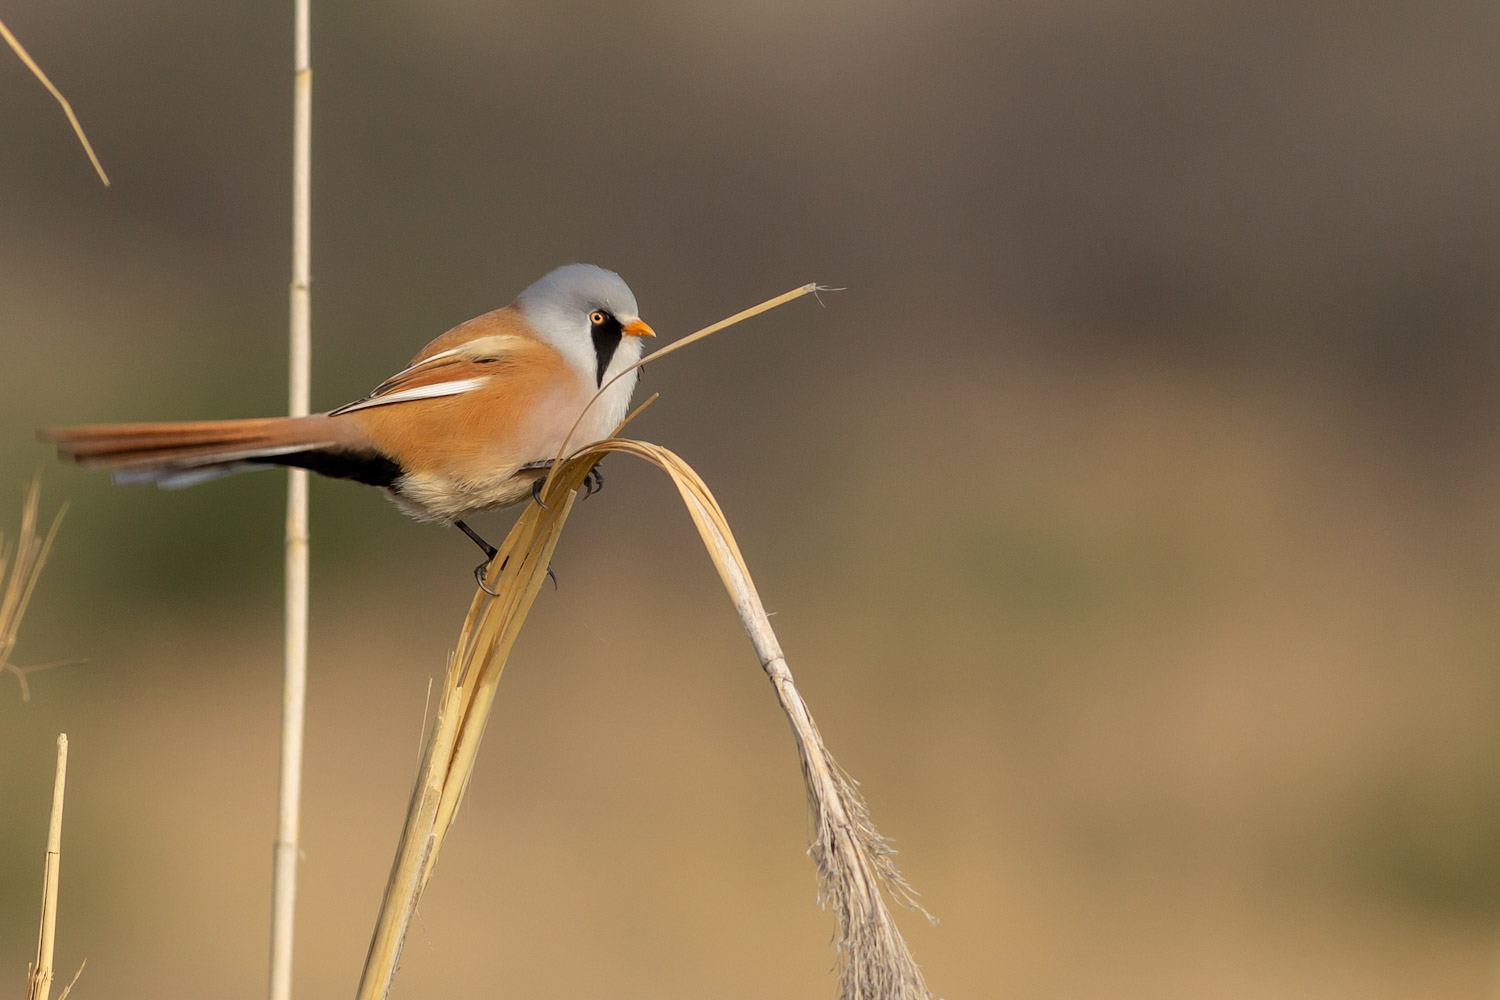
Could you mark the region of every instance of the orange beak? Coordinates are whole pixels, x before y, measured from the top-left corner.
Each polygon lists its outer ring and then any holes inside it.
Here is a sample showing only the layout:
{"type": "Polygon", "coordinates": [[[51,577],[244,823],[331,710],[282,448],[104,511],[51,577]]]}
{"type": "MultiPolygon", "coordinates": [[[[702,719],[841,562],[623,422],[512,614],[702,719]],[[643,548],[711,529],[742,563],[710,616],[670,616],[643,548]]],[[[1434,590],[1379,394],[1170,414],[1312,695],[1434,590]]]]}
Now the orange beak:
{"type": "Polygon", "coordinates": [[[646,323],[639,318],[622,327],[622,332],[627,335],[641,337],[656,337],[655,331],[646,323]]]}

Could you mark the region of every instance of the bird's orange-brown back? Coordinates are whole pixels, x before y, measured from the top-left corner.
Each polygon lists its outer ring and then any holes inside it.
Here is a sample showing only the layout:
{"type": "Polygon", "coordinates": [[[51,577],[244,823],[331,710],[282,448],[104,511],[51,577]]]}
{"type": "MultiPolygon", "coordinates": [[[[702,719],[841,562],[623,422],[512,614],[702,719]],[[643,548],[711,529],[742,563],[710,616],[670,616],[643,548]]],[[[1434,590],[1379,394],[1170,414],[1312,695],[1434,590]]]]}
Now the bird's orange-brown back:
{"type": "Polygon", "coordinates": [[[516,465],[551,457],[537,438],[549,436],[537,426],[547,424],[549,397],[577,395],[576,379],[559,353],[536,338],[512,306],[461,323],[427,345],[412,361],[416,370],[388,381],[382,388],[392,393],[477,379],[481,384],[460,394],[369,407],[334,418],[355,421],[379,450],[412,471],[422,470],[466,480],[489,476],[516,465]],[[476,357],[450,356],[426,367],[420,363],[465,345],[492,343],[499,346],[476,357]]]}

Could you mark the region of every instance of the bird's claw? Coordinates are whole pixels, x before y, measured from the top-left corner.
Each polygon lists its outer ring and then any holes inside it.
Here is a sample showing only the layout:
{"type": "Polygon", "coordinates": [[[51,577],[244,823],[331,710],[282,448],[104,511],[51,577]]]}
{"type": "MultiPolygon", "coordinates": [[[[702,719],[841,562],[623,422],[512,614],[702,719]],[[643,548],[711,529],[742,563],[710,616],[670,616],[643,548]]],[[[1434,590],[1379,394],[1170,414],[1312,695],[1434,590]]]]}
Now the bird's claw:
{"type": "Polygon", "coordinates": [[[586,475],[584,482],[585,494],[585,498],[603,490],[603,479],[602,472],[598,465],[594,465],[586,475]]]}
{"type": "MultiPolygon", "coordinates": [[[[474,575],[480,589],[490,596],[498,598],[500,596],[498,592],[491,589],[487,584],[486,579],[487,571],[493,560],[489,559],[475,567],[474,575]]],[[[559,580],[549,564],[546,573],[547,577],[551,579],[556,592],[559,588],[559,580]]],[[[502,562],[502,570],[506,564],[502,562]]]]}
{"type": "Polygon", "coordinates": [[[488,568],[493,560],[489,558],[475,567],[474,574],[477,583],[481,590],[492,597],[499,597],[498,592],[490,589],[486,581],[486,575],[488,568]]]}
{"type": "MultiPolygon", "coordinates": [[[[589,470],[583,483],[584,491],[584,499],[596,493],[602,491],[604,478],[597,465],[589,470]]],[[[547,480],[545,475],[533,480],[531,491],[533,500],[544,509],[550,509],[542,498],[542,492],[547,480]]]]}

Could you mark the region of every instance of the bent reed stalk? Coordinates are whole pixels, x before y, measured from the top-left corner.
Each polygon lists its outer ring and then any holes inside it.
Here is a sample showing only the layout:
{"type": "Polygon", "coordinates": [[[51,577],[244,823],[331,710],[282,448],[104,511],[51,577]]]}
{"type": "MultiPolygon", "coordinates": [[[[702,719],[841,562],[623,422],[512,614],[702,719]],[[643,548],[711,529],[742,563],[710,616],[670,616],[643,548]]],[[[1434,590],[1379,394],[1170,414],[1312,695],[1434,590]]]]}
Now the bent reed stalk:
{"type": "Polygon", "coordinates": [[[0,20],[0,36],[10,47],[16,55],[60,105],[103,185],[109,188],[110,182],[101,163],[83,129],[70,103],[30,55],[18,39],[7,27],[4,22],[0,20]]]}
{"type": "MultiPolygon", "coordinates": [[[[629,454],[659,467],[673,480],[728,592],[794,731],[812,822],[811,854],[817,869],[821,900],[837,917],[841,1000],[925,1000],[931,995],[884,899],[886,893],[905,907],[923,912],[892,859],[893,850],[875,828],[855,783],[833,760],[799,692],[723,511],[702,479],[675,452],[648,442],[613,437],[581,448],[553,464],[540,494],[545,506],[529,504],[501,545],[484,582],[496,596],[477,590],[449,665],[358,989],[359,1000],[381,1000],[388,995],[409,925],[465,791],[502,672],[523,623],[543,583],[563,527],[590,470],[607,453],[629,454]]],[[[818,289],[809,284],[665,347],[642,361],[647,362],[714,331],[818,289]]]]}

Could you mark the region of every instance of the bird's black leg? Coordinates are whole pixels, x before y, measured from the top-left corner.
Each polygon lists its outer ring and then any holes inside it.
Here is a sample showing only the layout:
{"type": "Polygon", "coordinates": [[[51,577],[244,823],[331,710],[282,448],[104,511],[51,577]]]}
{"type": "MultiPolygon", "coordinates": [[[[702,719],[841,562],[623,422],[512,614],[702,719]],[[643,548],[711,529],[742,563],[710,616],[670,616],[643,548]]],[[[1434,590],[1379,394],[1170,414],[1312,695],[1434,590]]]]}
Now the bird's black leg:
{"type": "Polygon", "coordinates": [[[474,575],[479,587],[492,597],[500,596],[488,587],[485,581],[486,571],[497,554],[498,550],[462,521],[454,521],[455,525],[484,551],[487,557],[482,563],[475,567],[474,575]]]}
{"type": "Polygon", "coordinates": [[[487,557],[493,559],[498,550],[465,523],[461,521],[455,521],[454,525],[458,528],[480,547],[487,557]]]}
{"type": "MultiPolygon", "coordinates": [[[[500,596],[487,586],[485,579],[487,569],[499,551],[461,520],[453,523],[481,548],[487,556],[486,560],[475,567],[474,574],[476,581],[482,590],[494,598],[500,596]]],[[[558,580],[555,574],[549,566],[547,570],[547,574],[554,584],[554,589],[558,589],[558,580]]],[[[501,568],[503,569],[507,562],[503,561],[501,568]]]]}

